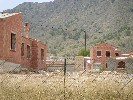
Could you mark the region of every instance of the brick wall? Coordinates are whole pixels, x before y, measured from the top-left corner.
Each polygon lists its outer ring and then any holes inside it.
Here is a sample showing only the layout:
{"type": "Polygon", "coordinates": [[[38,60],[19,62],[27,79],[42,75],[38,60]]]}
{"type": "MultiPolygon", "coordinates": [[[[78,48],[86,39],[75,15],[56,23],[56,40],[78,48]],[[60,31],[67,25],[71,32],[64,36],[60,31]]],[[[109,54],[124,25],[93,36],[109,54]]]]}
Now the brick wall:
{"type": "Polygon", "coordinates": [[[32,68],[37,68],[38,64],[38,57],[37,59],[38,51],[38,47],[37,42],[38,41],[34,40],[32,42],[32,49],[31,47],[32,55],[32,61],[31,63],[32,65],[31,64],[32,68]]]}
{"type": "Polygon", "coordinates": [[[3,60],[3,55],[4,51],[3,46],[3,38],[4,26],[4,20],[2,19],[0,19],[0,59],[3,60]]]}
{"type": "Polygon", "coordinates": [[[42,69],[46,67],[46,54],[47,50],[46,52],[47,48],[47,45],[43,43],[39,42],[41,41],[33,40],[32,43],[32,67],[38,69],[42,69]],[[44,51],[43,55],[44,53],[43,57],[44,56],[43,58],[45,59],[41,59],[41,49],[45,50],[44,51]]]}
{"type": "Polygon", "coordinates": [[[46,57],[47,49],[47,45],[43,43],[40,41],[38,41],[38,56],[37,54],[38,58],[37,56],[38,60],[38,69],[44,69],[46,66],[46,57]],[[41,59],[41,49],[45,50],[44,51],[43,55],[44,53],[44,59],[41,59]]]}
{"type": "Polygon", "coordinates": [[[24,36],[22,38],[22,43],[24,43],[24,54],[21,58],[21,63],[23,66],[24,67],[29,67],[35,69],[42,69],[46,67],[46,55],[47,45],[43,43],[36,41],[38,40],[28,38],[24,36]],[[27,58],[27,46],[28,44],[31,48],[31,57],[29,58],[27,58]],[[44,58],[42,61],[41,56],[41,49],[45,50],[44,51],[44,58]]]}
{"type": "Polygon", "coordinates": [[[4,59],[11,62],[17,63],[21,63],[21,58],[20,54],[21,46],[20,47],[21,40],[22,24],[22,18],[21,13],[18,13],[18,14],[2,19],[1,18],[1,22],[0,24],[2,24],[1,28],[2,28],[3,31],[0,33],[0,38],[2,38],[2,41],[1,41],[3,48],[2,47],[0,48],[4,51],[1,52],[3,56],[3,60],[4,59]],[[11,50],[11,33],[16,34],[16,46],[15,50],[11,50]]]}
{"type": "MultiPolygon", "coordinates": [[[[24,55],[23,56],[21,56],[21,63],[23,67],[31,67],[31,57],[30,58],[27,57],[27,45],[29,45],[32,48],[32,40],[24,36],[22,36],[22,43],[24,43],[24,55]]],[[[21,51],[22,52],[22,51],[21,51]]],[[[32,56],[32,55],[31,56],[32,56]]]]}
{"type": "Polygon", "coordinates": [[[8,62],[12,62],[17,64],[21,64],[24,67],[26,67],[38,69],[42,69],[46,67],[46,59],[47,45],[35,39],[32,39],[28,37],[29,31],[29,24],[27,23],[25,23],[24,30],[24,36],[22,36],[22,17],[21,13],[17,13],[11,14],[8,16],[8,12],[3,18],[0,18],[0,60],[7,60],[8,62]],[[43,57],[45,59],[41,59],[41,49],[42,49],[44,50],[43,57]],[[23,56],[22,53],[22,42],[24,45],[23,51],[23,56]],[[11,43],[15,44],[15,46],[13,45],[14,47],[11,46],[11,43]],[[15,36],[11,36],[12,33],[15,36]],[[13,37],[15,37],[14,39],[10,39],[13,37]],[[28,51],[30,55],[29,57],[28,55],[28,51]],[[11,40],[15,40],[15,42],[13,41],[11,40]],[[27,48],[31,47],[30,48],[30,49],[27,48]]]}
{"type": "Polygon", "coordinates": [[[92,47],[91,47],[90,51],[91,63],[92,64],[97,63],[95,62],[99,62],[103,65],[100,65],[106,68],[106,61],[111,57],[115,57],[115,48],[111,45],[107,43],[103,42],[103,43],[98,44],[92,47]],[[110,51],[110,57],[106,57],[106,51],[110,51]],[[101,51],[101,55],[99,58],[97,55],[97,51],[101,51]]]}

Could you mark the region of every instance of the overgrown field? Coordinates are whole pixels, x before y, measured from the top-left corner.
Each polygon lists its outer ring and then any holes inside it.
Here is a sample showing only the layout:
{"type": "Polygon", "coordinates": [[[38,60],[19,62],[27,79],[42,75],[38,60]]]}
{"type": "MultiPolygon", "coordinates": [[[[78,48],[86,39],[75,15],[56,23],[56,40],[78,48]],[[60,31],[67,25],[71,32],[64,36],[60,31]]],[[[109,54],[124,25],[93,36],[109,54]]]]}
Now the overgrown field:
{"type": "Polygon", "coordinates": [[[44,72],[43,73],[37,74],[32,73],[26,74],[1,74],[0,77],[0,100],[133,100],[133,75],[129,75],[124,73],[110,72],[106,72],[100,73],[102,74],[96,73],[94,74],[85,72],[85,73],[82,72],[66,73],[66,77],[65,88],[64,85],[64,77],[63,73],[57,72],[52,73],[44,72]]]}

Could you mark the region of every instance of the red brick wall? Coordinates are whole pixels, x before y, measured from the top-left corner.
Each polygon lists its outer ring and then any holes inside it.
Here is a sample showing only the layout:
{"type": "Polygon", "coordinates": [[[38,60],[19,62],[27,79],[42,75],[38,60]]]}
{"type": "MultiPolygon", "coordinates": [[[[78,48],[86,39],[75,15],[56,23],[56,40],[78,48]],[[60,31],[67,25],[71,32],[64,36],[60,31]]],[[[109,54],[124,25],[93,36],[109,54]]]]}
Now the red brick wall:
{"type": "Polygon", "coordinates": [[[21,58],[20,53],[21,45],[20,47],[21,40],[22,24],[22,18],[20,13],[15,15],[14,15],[3,19],[2,23],[1,23],[3,27],[3,29],[2,27],[3,31],[0,35],[2,34],[3,42],[2,41],[3,45],[3,49],[2,47],[3,51],[2,53],[3,55],[5,60],[7,60],[11,62],[17,63],[21,63],[21,58]],[[11,50],[11,33],[17,34],[16,35],[16,50],[11,50]]]}
{"type": "Polygon", "coordinates": [[[21,56],[21,63],[23,67],[31,67],[31,63],[32,55],[32,51],[31,53],[31,57],[29,58],[27,58],[27,45],[29,45],[32,49],[32,40],[23,36],[22,37],[22,43],[24,43],[24,56],[21,56]]]}
{"type": "Polygon", "coordinates": [[[46,66],[46,52],[47,48],[46,44],[40,42],[36,40],[33,40],[32,43],[32,68],[41,69],[45,68],[46,66]],[[41,49],[44,49],[44,60],[41,60],[41,49]]]}
{"type": "Polygon", "coordinates": [[[25,22],[24,29],[24,36],[27,37],[29,36],[29,23],[27,22],[25,22]]]}
{"type": "Polygon", "coordinates": [[[28,38],[29,25],[26,26],[28,27],[25,27],[27,34],[24,36],[22,36],[22,18],[21,13],[18,13],[18,14],[5,18],[0,19],[0,60],[6,60],[10,62],[21,64],[24,67],[30,67],[40,69],[45,68],[46,64],[46,54],[47,48],[46,44],[45,44],[34,39],[28,38]],[[16,34],[16,46],[15,50],[11,50],[11,33],[16,34]],[[30,47],[31,58],[27,58],[27,45],[31,46],[30,47]],[[24,56],[21,56],[21,44],[24,43],[24,56]],[[41,49],[44,49],[44,60],[41,60],[41,49]]]}
{"type": "Polygon", "coordinates": [[[22,61],[21,59],[21,64],[25,67],[30,67],[34,69],[42,69],[46,67],[46,52],[47,48],[46,44],[36,41],[38,40],[26,38],[24,35],[22,38],[22,43],[24,43],[24,56],[21,57],[22,61]],[[27,57],[27,45],[30,45],[31,47],[31,57],[29,60],[27,57]],[[44,59],[42,62],[41,57],[41,49],[44,49],[44,59]]]}
{"type": "Polygon", "coordinates": [[[38,57],[37,59],[38,51],[38,47],[37,42],[38,41],[34,40],[32,42],[32,51],[31,49],[32,53],[32,63],[31,61],[32,65],[31,64],[32,68],[37,68],[38,64],[37,61],[38,63],[38,57]]]}
{"type": "Polygon", "coordinates": [[[38,43],[38,58],[37,56],[38,60],[38,69],[42,69],[46,67],[46,59],[47,45],[46,44],[39,42],[38,43]],[[44,60],[41,59],[41,49],[44,49],[44,60]]]}
{"type": "Polygon", "coordinates": [[[3,23],[4,25],[4,20],[2,19],[0,19],[0,59],[3,60],[3,55],[4,51],[3,46],[3,36],[4,28],[3,23]]]}
{"type": "Polygon", "coordinates": [[[96,62],[101,62],[104,68],[105,66],[106,68],[106,61],[110,58],[106,57],[106,51],[110,51],[110,55],[111,57],[115,57],[115,48],[109,44],[105,43],[101,43],[95,46],[91,47],[90,51],[91,63],[92,64],[96,62]],[[101,57],[97,57],[97,51],[101,51],[102,53],[101,57]]]}

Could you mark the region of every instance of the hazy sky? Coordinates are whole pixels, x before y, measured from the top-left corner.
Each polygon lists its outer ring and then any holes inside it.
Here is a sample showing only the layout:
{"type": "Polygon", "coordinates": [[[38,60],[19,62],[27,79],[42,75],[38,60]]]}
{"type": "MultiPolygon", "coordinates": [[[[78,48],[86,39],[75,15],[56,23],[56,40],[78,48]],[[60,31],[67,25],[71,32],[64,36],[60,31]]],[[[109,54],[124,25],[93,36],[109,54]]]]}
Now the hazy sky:
{"type": "Polygon", "coordinates": [[[40,2],[38,3],[44,2],[48,2],[53,1],[55,0],[0,0],[0,12],[2,12],[2,11],[7,9],[11,9],[24,2],[40,2]]]}

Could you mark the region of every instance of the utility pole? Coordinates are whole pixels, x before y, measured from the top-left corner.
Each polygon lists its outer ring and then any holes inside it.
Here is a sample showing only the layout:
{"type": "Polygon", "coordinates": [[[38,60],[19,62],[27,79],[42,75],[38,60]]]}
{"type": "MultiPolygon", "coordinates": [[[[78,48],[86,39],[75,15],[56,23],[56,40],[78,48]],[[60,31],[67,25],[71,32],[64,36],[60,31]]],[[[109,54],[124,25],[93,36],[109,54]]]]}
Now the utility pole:
{"type": "MultiPolygon", "coordinates": [[[[86,53],[86,31],[84,29],[85,37],[85,52],[83,53],[86,53]]],[[[86,66],[85,63],[86,63],[84,58],[84,69],[86,69],[85,66],[86,66]]]]}
{"type": "Polygon", "coordinates": [[[67,65],[66,61],[66,57],[65,56],[64,63],[64,100],[66,100],[66,63],[67,65]]]}
{"type": "Polygon", "coordinates": [[[86,51],[86,31],[84,29],[85,37],[85,53],[86,51]]]}

